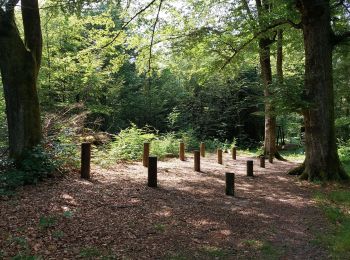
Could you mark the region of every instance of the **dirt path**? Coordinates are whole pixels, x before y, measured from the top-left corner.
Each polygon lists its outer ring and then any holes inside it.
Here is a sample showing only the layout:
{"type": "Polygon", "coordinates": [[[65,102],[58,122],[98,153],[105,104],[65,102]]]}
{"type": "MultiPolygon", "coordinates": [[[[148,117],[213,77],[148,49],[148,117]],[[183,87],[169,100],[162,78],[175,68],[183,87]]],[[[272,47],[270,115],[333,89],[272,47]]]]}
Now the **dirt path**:
{"type": "Polygon", "coordinates": [[[202,173],[194,173],[192,157],[185,162],[174,159],[158,163],[159,170],[158,177],[159,188],[154,189],[146,187],[147,173],[140,163],[134,164],[117,165],[108,171],[93,166],[94,177],[92,182],[82,181],[75,175],[59,181],[50,181],[34,187],[26,187],[13,199],[0,201],[0,258],[7,259],[17,254],[41,256],[45,259],[75,259],[79,258],[102,259],[328,259],[328,254],[313,241],[315,231],[319,233],[326,227],[323,215],[311,198],[313,188],[308,183],[300,183],[294,177],[285,175],[286,170],[296,165],[289,162],[277,162],[272,165],[267,162],[266,169],[258,168],[258,161],[254,160],[255,178],[245,177],[247,157],[238,157],[237,162],[230,159],[228,154],[224,154],[224,165],[218,165],[214,154],[202,160],[202,173]],[[228,170],[236,173],[236,198],[225,196],[224,174],[228,170]]]}

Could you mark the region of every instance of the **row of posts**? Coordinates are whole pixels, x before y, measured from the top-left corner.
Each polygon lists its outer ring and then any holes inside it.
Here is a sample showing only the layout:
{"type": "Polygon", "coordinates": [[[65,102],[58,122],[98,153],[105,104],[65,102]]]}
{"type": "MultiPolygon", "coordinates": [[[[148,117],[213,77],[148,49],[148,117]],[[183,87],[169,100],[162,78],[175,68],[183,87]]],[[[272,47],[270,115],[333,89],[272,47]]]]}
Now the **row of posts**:
{"type": "MultiPolygon", "coordinates": [[[[150,143],[144,143],[143,158],[143,166],[148,168],[148,187],[157,187],[157,157],[150,156],[150,143]]],[[[81,147],[81,178],[86,179],[90,179],[90,172],[91,150],[91,143],[83,143],[81,147]]],[[[198,150],[194,151],[194,170],[200,173],[200,156],[205,157],[205,143],[201,143],[199,152],[198,150]]],[[[234,183],[235,175],[234,173],[226,172],[226,195],[234,196],[234,183]]],[[[185,144],[182,142],[180,142],[179,149],[179,158],[181,161],[185,161],[185,144]]],[[[253,171],[253,161],[248,159],[247,164],[247,176],[252,177],[254,176],[253,171]]],[[[222,153],[223,153],[222,149],[217,149],[217,159],[219,164],[223,164],[222,153]]],[[[236,160],[237,154],[236,147],[233,147],[231,152],[232,156],[232,159],[236,160]]],[[[265,156],[260,156],[260,167],[265,168],[265,156]]],[[[273,157],[269,155],[269,162],[272,163],[273,161],[273,157]]]]}

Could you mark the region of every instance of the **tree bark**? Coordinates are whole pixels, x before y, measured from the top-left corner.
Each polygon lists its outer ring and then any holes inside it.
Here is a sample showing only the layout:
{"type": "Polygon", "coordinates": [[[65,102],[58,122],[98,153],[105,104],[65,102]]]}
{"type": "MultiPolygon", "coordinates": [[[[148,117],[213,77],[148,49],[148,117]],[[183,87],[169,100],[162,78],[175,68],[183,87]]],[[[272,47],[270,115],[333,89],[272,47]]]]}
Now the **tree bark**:
{"type": "Polygon", "coordinates": [[[42,42],[40,26],[40,19],[37,1],[26,0],[22,0],[22,17],[25,37],[24,42],[21,38],[14,17],[14,8],[9,8],[5,10],[1,9],[0,14],[0,67],[4,89],[4,93],[6,104],[6,111],[8,123],[10,157],[14,159],[18,164],[26,151],[41,143],[41,125],[39,103],[37,92],[37,81],[41,58],[42,46],[42,42]]]}
{"type": "MultiPolygon", "coordinates": [[[[274,112],[274,108],[270,101],[272,94],[270,88],[272,81],[272,74],[270,54],[270,46],[274,41],[267,37],[263,37],[259,39],[259,54],[261,70],[261,76],[264,88],[265,106],[265,122],[264,145],[264,154],[267,155],[271,154],[275,155],[277,151],[276,142],[276,117],[274,112]]],[[[256,0],[256,5],[257,7],[259,20],[261,20],[264,12],[269,12],[270,8],[270,3],[266,0],[262,2],[261,0],[256,0]]],[[[261,21],[258,22],[261,23],[261,21]]]]}
{"type": "Polygon", "coordinates": [[[305,94],[310,104],[308,108],[303,111],[305,128],[306,158],[304,164],[304,169],[301,178],[311,180],[321,180],[325,181],[349,179],[341,165],[337,151],[335,135],[334,112],[334,99],[332,69],[332,52],[333,48],[332,41],[333,32],[330,23],[330,8],[329,1],[325,0],[301,0],[297,2],[297,7],[302,16],[305,54],[305,94]]]}

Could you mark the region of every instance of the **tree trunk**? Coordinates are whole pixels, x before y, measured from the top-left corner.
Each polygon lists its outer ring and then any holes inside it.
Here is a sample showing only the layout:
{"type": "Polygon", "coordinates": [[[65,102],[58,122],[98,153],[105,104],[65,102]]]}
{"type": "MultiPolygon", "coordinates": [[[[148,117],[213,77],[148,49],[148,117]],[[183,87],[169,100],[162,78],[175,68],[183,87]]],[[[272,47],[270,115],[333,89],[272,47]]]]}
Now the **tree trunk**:
{"type": "Polygon", "coordinates": [[[272,82],[272,76],[270,56],[270,49],[269,45],[271,44],[271,39],[259,39],[259,50],[261,71],[261,75],[264,87],[265,107],[265,133],[264,148],[265,154],[271,154],[275,155],[277,151],[276,144],[276,118],[274,114],[274,108],[271,102],[271,95],[270,86],[272,82]]]}
{"type": "MultiPolygon", "coordinates": [[[[264,152],[266,156],[270,154],[275,155],[277,151],[276,142],[276,118],[273,105],[271,103],[271,98],[272,94],[270,88],[272,81],[272,75],[270,55],[270,46],[274,41],[268,37],[264,37],[259,40],[259,52],[261,71],[261,76],[263,83],[264,87],[265,107],[265,123],[264,146],[264,152]]],[[[263,20],[262,20],[264,12],[270,12],[271,6],[268,0],[256,0],[256,4],[258,12],[258,16],[260,27],[263,23],[263,20]]]]}
{"type": "Polygon", "coordinates": [[[334,100],[332,70],[332,36],[333,34],[330,23],[330,8],[329,1],[325,0],[300,0],[297,6],[302,16],[305,53],[305,93],[310,104],[308,108],[303,111],[305,127],[306,157],[304,165],[305,165],[301,178],[311,180],[321,180],[325,181],[347,179],[348,177],[342,167],[338,156],[335,136],[334,113],[334,100]]]}
{"type": "Polygon", "coordinates": [[[39,12],[37,8],[37,1],[22,0],[22,14],[25,36],[24,42],[21,38],[14,17],[14,12],[13,7],[4,11],[1,8],[0,15],[0,67],[6,103],[6,111],[8,123],[9,141],[10,157],[14,159],[18,164],[26,151],[41,143],[41,123],[38,96],[36,87],[41,58],[41,36],[39,12]]]}

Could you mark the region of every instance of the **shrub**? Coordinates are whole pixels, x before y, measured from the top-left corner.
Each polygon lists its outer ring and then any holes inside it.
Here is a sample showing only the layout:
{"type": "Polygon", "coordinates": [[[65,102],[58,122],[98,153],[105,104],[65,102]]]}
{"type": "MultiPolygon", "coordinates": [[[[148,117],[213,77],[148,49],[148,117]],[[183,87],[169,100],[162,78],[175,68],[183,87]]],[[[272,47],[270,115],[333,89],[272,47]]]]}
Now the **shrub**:
{"type": "Polygon", "coordinates": [[[151,154],[157,156],[159,160],[160,159],[164,159],[166,157],[174,157],[178,156],[179,152],[179,141],[174,133],[168,133],[164,135],[157,138],[151,142],[151,154]]]}
{"type": "Polygon", "coordinates": [[[59,163],[55,160],[53,155],[44,150],[42,146],[37,146],[32,150],[25,153],[24,158],[16,168],[11,161],[7,161],[6,165],[6,169],[0,176],[0,193],[5,193],[10,190],[13,190],[20,186],[26,185],[35,184],[41,181],[45,178],[52,176],[55,171],[59,168],[59,163]]]}

